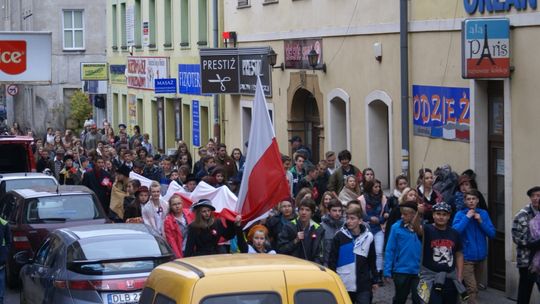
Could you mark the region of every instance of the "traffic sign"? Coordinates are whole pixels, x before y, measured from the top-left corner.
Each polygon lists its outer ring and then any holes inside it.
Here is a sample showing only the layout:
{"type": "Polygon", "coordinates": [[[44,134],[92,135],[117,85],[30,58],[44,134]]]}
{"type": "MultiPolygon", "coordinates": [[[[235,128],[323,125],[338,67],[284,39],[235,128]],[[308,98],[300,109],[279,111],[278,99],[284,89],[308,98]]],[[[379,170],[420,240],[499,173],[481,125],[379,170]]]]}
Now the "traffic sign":
{"type": "Polygon", "coordinates": [[[14,96],[18,94],[19,90],[18,86],[15,84],[11,84],[7,86],[6,91],[10,96],[14,96]]]}

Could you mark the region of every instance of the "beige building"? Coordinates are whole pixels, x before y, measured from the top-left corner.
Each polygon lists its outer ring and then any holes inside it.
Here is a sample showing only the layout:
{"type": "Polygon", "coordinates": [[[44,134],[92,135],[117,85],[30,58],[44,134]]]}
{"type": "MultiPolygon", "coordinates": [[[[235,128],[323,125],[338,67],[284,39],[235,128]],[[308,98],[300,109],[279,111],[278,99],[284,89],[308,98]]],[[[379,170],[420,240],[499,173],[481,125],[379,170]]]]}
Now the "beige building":
{"type": "MultiPolygon", "coordinates": [[[[476,171],[479,188],[487,198],[491,217],[497,229],[497,238],[491,242],[485,281],[491,286],[506,291],[508,296],[516,297],[518,276],[515,264],[515,247],[511,238],[511,225],[514,214],[529,201],[525,193],[531,186],[540,184],[540,159],[534,151],[540,150],[540,141],[534,140],[540,113],[535,84],[540,76],[540,61],[534,59],[535,50],[540,46],[540,13],[532,3],[537,1],[527,1],[528,7],[500,7],[490,1],[435,0],[429,1],[408,1],[408,64],[409,152],[411,179],[415,180],[419,169],[425,167],[434,168],[447,163],[459,173],[470,167],[476,171]],[[511,27],[509,35],[511,78],[462,79],[462,21],[466,18],[480,18],[499,17],[509,18],[511,27]],[[434,108],[424,109],[422,95],[429,95],[434,108]],[[485,7],[465,8],[463,4],[488,3],[485,7]],[[426,128],[425,121],[432,123],[442,122],[442,127],[426,128]]],[[[298,134],[312,150],[315,159],[323,158],[324,151],[350,149],[353,155],[353,163],[362,168],[371,166],[387,188],[392,186],[394,177],[403,170],[402,143],[402,130],[400,78],[400,9],[397,1],[379,1],[375,2],[314,0],[310,1],[224,0],[224,30],[238,32],[239,47],[258,47],[271,46],[278,55],[276,67],[284,62],[285,69],[272,69],[272,97],[268,99],[280,148],[285,153],[290,153],[288,139],[298,134]],[[312,47],[320,54],[318,69],[312,70],[305,59],[312,47]],[[326,72],[321,69],[324,62],[326,66],[326,72]]],[[[230,95],[225,98],[223,129],[227,131],[225,141],[229,147],[240,146],[248,139],[252,96],[230,95]]]]}
{"type": "MultiPolygon", "coordinates": [[[[109,117],[114,127],[123,122],[130,130],[135,125],[139,125],[143,133],[148,133],[155,147],[169,153],[176,149],[178,140],[183,140],[193,147],[193,129],[192,116],[197,114],[200,119],[197,135],[201,143],[205,144],[209,139],[219,135],[219,127],[215,135],[216,116],[219,110],[219,101],[208,95],[200,95],[199,72],[199,48],[214,47],[216,40],[215,35],[220,27],[214,20],[221,20],[221,9],[215,10],[214,4],[222,1],[202,0],[109,0],[107,8],[107,60],[110,68],[109,117]],[[163,78],[176,79],[176,93],[155,93],[154,80],[163,78]]],[[[191,149],[192,155],[196,151],[191,149]]]]}

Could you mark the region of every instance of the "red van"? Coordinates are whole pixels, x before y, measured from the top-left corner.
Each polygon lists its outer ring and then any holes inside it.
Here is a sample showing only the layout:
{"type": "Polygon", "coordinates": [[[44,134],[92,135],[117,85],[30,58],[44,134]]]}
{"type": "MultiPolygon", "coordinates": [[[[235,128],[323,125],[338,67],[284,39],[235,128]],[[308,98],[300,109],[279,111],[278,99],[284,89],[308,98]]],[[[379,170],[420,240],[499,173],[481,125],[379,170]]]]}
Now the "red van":
{"type": "Polygon", "coordinates": [[[34,156],[32,151],[33,139],[32,137],[22,136],[0,135],[0,173],[34,172],[36,171],[36,165],[34,156]]]}

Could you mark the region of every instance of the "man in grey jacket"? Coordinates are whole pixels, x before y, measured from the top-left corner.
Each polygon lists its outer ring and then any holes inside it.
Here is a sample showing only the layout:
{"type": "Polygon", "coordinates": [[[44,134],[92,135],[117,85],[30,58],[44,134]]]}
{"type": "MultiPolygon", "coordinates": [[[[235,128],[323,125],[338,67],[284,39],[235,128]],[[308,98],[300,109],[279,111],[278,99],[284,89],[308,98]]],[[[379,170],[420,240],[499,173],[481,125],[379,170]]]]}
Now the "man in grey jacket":
{"type": "Polygon", "coordinates": [[[330,252],[332,245],[332,241],[335,235],[344,224],[343,211],[343,207],[340,201],[333,197],[328,204],[328,213],[323,216],[321,220],[321,225],[324,229],[323,250],[323,265],[328,266],[328,260],[330,252]]]}

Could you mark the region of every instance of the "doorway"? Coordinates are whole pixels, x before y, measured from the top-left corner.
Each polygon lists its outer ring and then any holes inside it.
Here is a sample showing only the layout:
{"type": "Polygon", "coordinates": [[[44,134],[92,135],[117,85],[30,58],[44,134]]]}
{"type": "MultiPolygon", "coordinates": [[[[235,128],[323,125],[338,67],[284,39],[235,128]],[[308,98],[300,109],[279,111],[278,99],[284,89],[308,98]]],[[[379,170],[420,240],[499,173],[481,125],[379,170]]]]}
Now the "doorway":
{"type": "Polygon", "coordinates": [[[499,290],[505,290],[505,279],[506,273],[505,268],[506,264],[505,259],[505,162],[504,139],[504,81],[489,81],[487,87],[488,112],[488,194],[489,202],[488,209],[490,217],[496,230],[496,234],[495,238],[489,241],[488,267],[488,285],[499,290]]]}
{"type": "Polygon", "coordinates": [[[390,181],[390,171],[389,122],[389,110],[387,105],[381,100],[373,100],[368,105],[366,127],[367,132],[368,160],[368,166],[374,170],[377,178],[381,181],[383,189],[389,189],[393,186],[390,181]]]}
{"type": "Polygon", "coordinates": [[[349,127],[348,104],[348,95],[345,95],[347,99],[345,101],[343,98],[336,96],[331,99],[329,103],[329,135],[330,133],[329,140],[330,150],[331,150],[337,153],[344,150],[349,149],[349,127]]]}
{"type": "Polygon", "coordinates": [[[316,97],[309,91],[300,87],[295,93],[292,100],[292,105],[289,122],[289,132],[290,136],[296,135],[301,137],[304,145],[311,149],[311,159],[314,164],[318,163],[320,152],[320,137],[322,134],[322,127],[316,97]]]}

